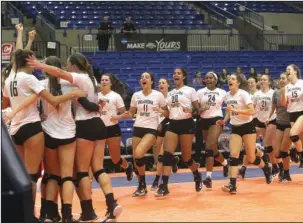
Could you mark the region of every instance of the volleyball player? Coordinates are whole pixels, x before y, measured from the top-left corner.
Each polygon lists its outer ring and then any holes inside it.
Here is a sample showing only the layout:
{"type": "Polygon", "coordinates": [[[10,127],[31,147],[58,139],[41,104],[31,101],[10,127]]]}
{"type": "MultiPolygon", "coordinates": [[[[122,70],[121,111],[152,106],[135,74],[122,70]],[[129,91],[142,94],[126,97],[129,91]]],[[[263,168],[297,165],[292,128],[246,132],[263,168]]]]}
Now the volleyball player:
{"type": "Polygon", "coordinates": [[[299,68],[294,64],[292,64],[287,67],[286,72],[287,78],[289,82],[286,87],[281,89],[281,95],[283,95],[281,98],[281,105],[287,105],[287,112],[289,113],[290,119],[291,128],[290,133],[290,137],[291,141],[295,144],[297,152],[301,154],[301,160],[300,167],[303,167],[303,153],[302,149],[303,133],[303,80],[298,78],[301,78],[301,74],[299,68]]]}
{"type": "MultiPolygon", "coordinates": [[[[12,120],[10,128],[10,132],[18,150],[22,157],[32,180],[33,200],[33,204],[35,202],[37,175],[43,156],[44,148],[44,137],[41,125],[41,121],[37,107],[37,103],[33,103],[32,105],[28,106],[18,113],[16,115],[12,120]]],[[[19,104],[23,102],[28,95],[36,94],[48,101],[52,106],[56,107],[61,103],[75,97],[81,97],[87,95],[81,91],[74,91],[67,94],[55,97],[43,88],[37,79],[32,74],[33,69],[29,65],[25,58],[34,55],[32,51],[19,49],[15,53],[15,73],[11,73],[5,82],[5,86],[2,101],[2,108],[5,109],[10,101],[12,109],[13,109],[19,104]]]]}
{"type": "Polygon", "coordinates": [[[110,155],[114,164],[121,167],[126,170],[127,180],[131,182],[133,175],[133,165],[131,162],[127,162],[126,159],[121,157],[121,152],[120,148],[121,140],[121,130],[119,124],[116,122],[111,122],[111,117],[117,115],[118,113],[123,114],[125,111],[125,106],[122,97],[115,91],[116,87],[113,78],[111,74],[103,74],[101,78],[101,92],[98,93],[98,99],[103,101],[105,104],[102,109],[101,118],[106,126],[107,132],[106,143],[108,147],[110,155]]]}
{"type": "MultiPolygon", "coordinates": [[[[163,140],[170,120],[163,115],[161,113],[159,116],[159,121],[160,125],[158,129],[159,132],[156,141],[156,153],[158,156],[156,169],[157,173],[152,185],[151,190],[157,190],[159,185],[159,181],[162,174],[163,160],[163,140]]],[[[168,92],[171,86],[169,80],[165,78],[161,78],[159,81],[159,90],[163,95],[167,100],[167,98],[168,92]]],[[[172,172],[175,173],[177,172],[178,168],[179,157],[178,156],[174,156],[172,167],[172,172]]]]}
{"type": "MultiPolygon", "coordinates": [[[[283,164],[283,171],[280,171],[279,177],[279,181],[282,182],[287,182],[291,181],[289,170],[289,166],[290,160],[289,151],[291,147],[291,142],[289,134],[291,126],[290,125],[290,119],[285,106],[282,106],[280,102],[281,100],[281,91],[278,87],[278,89],[276,89],[273,95],[272,106],[273,106],[272,110],[272,114],[276,109],[276,125],[277,127],[275,137],[275,141],[276,145],[274,148],[276,149],[275,154],[276,158],[277,157],[281,156],[283,164]]],[[[285,73],[280,74],[279,88],[284,88],[288,83],[288,81],[285,73]]]]}
{"type": "MultiPolygon", "coordinates": [[[[104,151],[106,135],[106,128],[98,112],[92,112],[88,111],[78,103],[76,103],[75,119],[76,121],[76,145],[77,143],[76,155],[77,183],[81,192],[80,194],[82,213],[79,221],[92,221],[98,218],[93,210],[91,192],[91,183],[89,177],[89,167],[91,166],[93,171],[94,177],[101,187],[106,199],[107,210],[105,221],[115,221],[117,217],[121,214],[122,210],[121,206],[119,206],[114,198],[110,177],[104,172],[103,165],[104,151]]],[[[39,63],[35,58],[29,56],[28,60],[32,67],[42,70],[55,77],[66,80],[88,93],[87,99],[91,102],[97,103],[98,101],[96,82],[94,78],[92,68],[85,56],[79,53],[74,53],[68,58],[67,65],[67,71],[51,66],[39,63]]]]}
{"type": "Polygon", "coordinates": [[[195,183],[195,188],[198,193],[202,188],[202,175],[198,170],[198,166],[192,158],[192,143],[194,138],[195,128],[195,124],[192,115],[192,105],[195,110],[199,110],[199,105],[197,92],[193,88],[186,86],[187,82],[187,72],[182,68],[176,68],[173,74],[174,83],[176,88],[169,92],[167,101],[169,110],[169,116],[170,122],[165,134],[164,141],[163,167],[162,170],[162,180],[163,184],[159,186],[159,188],[155,195],[156,196],[164,196],[169,194],[168,185],[169,175],[170,175],[174,157],[173,154],[179,143],[180,143],[183,161],[191,170],[193,174],[195,183]]]}
{"type": "Polygon", "coordinates": [[[134,131],[132,141],[133,155],[135,162],[136,168],[139,174],[138,177],[138,182],[139,184],[136,191],[133,194],[133,196],[143,196],[147,194],[147,190],[145,178],[145,168],[146,162],[145,155],[148,150],[153,146],[156,141],[157,134],[157,130],[159,123],[159,116],[158,112],[163,112],[163,116],[168,116],[168,113],[165,100],[163,94],[153,89],[155,84],[154,76],[151,73],[145,72],[141,76],[140,83],[143,91],[135,92],[132,97],[129,111],[123,114],[112,117],[112,121],[116,121],[120,120],[134,117],[136,115],[134,126],[134,131]]]}
{"type": "Polygon", "coordinates": [[[227,92],[222,89],[217,88],[218,78],[217,74],[213,72],[208,72],[205,77],[206,87],[197,91],[200,104],[202,108],[200,116],[201,118],[201,126],[203,137],[206,143],[205,145],[206,161],[206,178],[202,183],[208,188],[212,188],[212,174],[214,162],[214,159],[219,162],[223,165],[223,173],[224,177],[228,177],[228,165],[227,161],[222,154],[218,150],[218,139],[222,131],[222,127],[215,123],[223,118],[222,105],[227,92]]]}
{"type": "Polygon", "coordinates": [[[229,148],[230,150],[230,183],[221,188],[224,191],[233,194],[237,194],[236,179],[238,173],[239,157],[240,150],[244,142],[246,154],[249,162],[263,169],[266,179],[267,184],[272,183],[271,167],[269,163],[265,163],[261,158],[255,156],[256,138],[256,130],[253,124],[253,115],[255,112],[254,106],[249,93],[242,89],[246,88],[246,83],[240,75],[232,74],[229,80],[229,87],[230,91],[227,93],[225,101],[227,105],[227,113],[224,119],[216,122],[222,125],[226,123],[229,119],[232,126],[232,131],[229,148]]]}

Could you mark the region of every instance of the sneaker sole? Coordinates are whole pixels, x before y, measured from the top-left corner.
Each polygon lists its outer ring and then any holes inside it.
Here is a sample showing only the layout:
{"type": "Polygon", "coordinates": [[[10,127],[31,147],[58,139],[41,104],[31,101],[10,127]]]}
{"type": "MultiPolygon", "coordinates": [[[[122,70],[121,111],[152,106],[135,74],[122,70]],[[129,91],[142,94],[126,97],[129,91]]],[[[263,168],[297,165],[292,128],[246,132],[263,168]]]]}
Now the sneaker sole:
{"type": "Polygon", "coordinates": [[[155,188],[151,187],[151,191],[156,191],[160,188],[155,188]]]}
{"type": "Polygon", "coordinates": [[[119,217],[122,212],[122,208],[119,204],[118,206],[116,206],[113,212],[113,214],[117,219],[119,217]]]}
{"type": "Polygon", "coordinates": [[[170,193],[166,194],[158,194],[156,192],[154,196],[158,198],[164,197],[168,195],[170,193]]]}

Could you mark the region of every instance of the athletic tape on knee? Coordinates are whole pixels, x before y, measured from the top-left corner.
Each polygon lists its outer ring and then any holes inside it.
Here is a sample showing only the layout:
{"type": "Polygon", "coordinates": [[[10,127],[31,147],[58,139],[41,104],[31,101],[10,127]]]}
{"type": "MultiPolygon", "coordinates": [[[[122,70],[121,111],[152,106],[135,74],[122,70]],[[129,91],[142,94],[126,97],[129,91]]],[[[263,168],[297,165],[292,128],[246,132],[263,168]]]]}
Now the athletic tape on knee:
{"type": "Polygon", "coordinates": [[[184,164],[189,167],[193,165],[194,161],[192,158],[190,159],[186,162],[185,160],[184,163],[184,164]]]}
{"type": "Polygon", "coordinates": [[[97,171],[93,173],[95,174],[93,174],[96,181],[98,182],[98,179],[101,174],[105,173],[104,170],[105,169],[101,169],[97,171]]]}
{"type": "Polygon", "coordinates": [[[264,150],[266,153],[270,153],[273,152],[273,147],[272,146],[268,146],[264,148],[264,150]]]}
{"type": "Polygon", "coordinates": [[[174,155],[169,152],[165,151],[164,150],[163,159],[163,166],[171,166],[173,165],[173,161],[174,155]]]}
{"type": "Polygon", "coordinates": [[[230,166],[238,166],[239,164],[239,159],[238,158],[230,157],[230,166]]]}
{"type": "Polygon", "coordinates": [[[60,185],[61,187],[65,182],[69,181],[73,182],[73,181],[72,177],[63,177],[65,178],[61,178],[60,185]]]}
{"type": "Polygon", "coordinates": [[[57,181],[58,185],[60,185],[61,181],[61,177],[56,175],[51,174],[51,176],[50,174],[48,179],[51,180],[53,180],[57,181]]]}
{"type": "Polygon", "coordinates": [[[298,135],[293,135],[295,136],[290,136],[291,141],[294,143],[298,142],[300,139],[298,135]]]}
{"type": "Polygon", "coordinates": [[[280,152],[281,158],[287,158],[289,155],[289,153],[287,152],[280,151],[282,152],[280,152]]]}
{"type": "Polygon", "coordinates": [[[87,172],[77,172],[77,178],[78,184],[79,184],[82,178],[89,177],[89,173],[87,172]]]}
{"type": "Polygon", "coordinates": [[[164,160],[163,156],[164,155],[158,155],[158,162],[163,163],[163,158],[164,160]]]}
{"type": "Polygon", "coordinates": [[[261,162],[261,158],[260,157],[256,157],[254,162],[251,164],[253,164],[258,166],[261,162]]]}
{"type": "Polygon", "coordinates": [[[141,157],[143,158],[135,159],[135,161],[137,166],[140,167],[144,166],[146,164],[146,160],[145,157],[141,157]]]}
{"type": "Polygon", "coordinates": [[[37,174],[30,174],[31,180],[32,182],[37,183],[38,179],[38,178],[37,174]]]}
{"type": "Polygon", "coordinates": [[[211,150],[206,149],[205,152],[206,158],[209,157],[214,157],[213,151],[211,150]]]}

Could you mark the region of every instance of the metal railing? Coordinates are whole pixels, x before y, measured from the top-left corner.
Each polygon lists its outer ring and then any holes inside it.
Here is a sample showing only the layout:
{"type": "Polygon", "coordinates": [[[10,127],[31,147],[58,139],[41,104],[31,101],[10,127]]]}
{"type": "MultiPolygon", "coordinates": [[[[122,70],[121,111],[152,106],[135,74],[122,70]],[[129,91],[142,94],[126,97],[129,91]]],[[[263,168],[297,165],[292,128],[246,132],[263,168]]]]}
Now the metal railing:
{"type": "Polygon", "coordinates": [[[239,10],[240,15],[245,19],[247,20],[251,23],[256,25],[262,29],[263,31],[264,29],[264,17],[259,14],[256,12],[250,9],[245,6],[238,3],[236,3],[236,6],[239,7],[243,7],[244,11],[239,10]]]}
{"type": "Polygon", "coordinates": [[[19,23],[23,23],[24,21],[24,17],[23,13],[18,10],[14,5],[9,2],[7,2],[6,7],[6,12],[4,16],[4,28],[11,28],[15,26],[15,25],[19,23]]]}
{"type": "MultiPolygon", "coordinates": [[[[251,46],[246,42],[241,40],[241,38],[249,39],[254,42],[258,42],[258,49],[254,50],[273,50],[296,49],[303,49],[303,34],[252,34],[245,35],[229,33],[231,34],[180,34],[176,36],[171,35],[164,44],[166,46],[171,46],[176,43],[186,45],[186,47],[160,49],[157,43],[161,41],[161,35],[157,34],[134,34],[129,40],[127,36],[120,34],[112,34],[109,40],[99,42],[97,39],[97,33],[87,33],[78,36],[79,40],[79,45],[72,50],[83,52],[91,52],[95,53],[99,51],[135,51],[139,50],[150,51],[194,51],[226,51],[247,50],[251,50],[251,46]]],[[[171,34],[165,34],[168,36],[171,34]]]]}

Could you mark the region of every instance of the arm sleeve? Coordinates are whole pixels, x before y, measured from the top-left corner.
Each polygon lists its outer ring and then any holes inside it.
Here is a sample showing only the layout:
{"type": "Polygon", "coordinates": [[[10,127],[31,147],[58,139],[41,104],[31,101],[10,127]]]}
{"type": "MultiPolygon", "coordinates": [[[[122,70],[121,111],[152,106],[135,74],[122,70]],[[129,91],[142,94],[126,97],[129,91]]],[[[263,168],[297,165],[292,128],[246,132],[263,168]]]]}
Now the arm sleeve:
{"type": "Polygon", "coordinates": [[[79,98],[78,97],[78,102],[87,110],[91,112],[97,112],[99,111],[99,107],[96,103],[90,102],[87,98],[83,97],[79,98]]]}
{"type": "Polygon", "coordinates": [[[27,83],[30,89],[36,93],[34,94],[38,94],[37,95],[44,90],[45,90],[45,89],[35,76],[31,75],[28,75],[27,83]]]}

